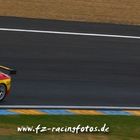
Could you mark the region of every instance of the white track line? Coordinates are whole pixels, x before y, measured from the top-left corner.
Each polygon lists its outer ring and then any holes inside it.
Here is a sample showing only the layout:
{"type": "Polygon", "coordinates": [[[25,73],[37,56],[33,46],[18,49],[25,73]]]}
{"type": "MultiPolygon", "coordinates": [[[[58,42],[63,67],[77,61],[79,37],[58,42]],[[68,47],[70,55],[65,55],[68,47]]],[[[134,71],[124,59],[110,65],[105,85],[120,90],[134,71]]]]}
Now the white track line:
{"type": "Polygon", "coordinates": [[[138,36],[132,36],[118,35],[105,34],[101,34],[87,33],[73,32],[68,32],[54,31],[50,31],[36,30],[21,29],[4,28],[0,28],[0,31],[5,31],[16,32],[20,32],[35,33],[49,34],[53,34],[66,35],[70,35],[81,36],[85,36],[100,37],[106,37],[115,38],[119,38],[134,39],[140,39],[140,37],[138,36]]]}
{"type": "Polygon", "coordinates": [[[99,109],[114,110],[140,110],[140,107],[126,107],[112,106],[44,106],[30,105],[0,105],[0,109],[11,109],[9,108],[16,109],[90,109],[88,110],[93,109],[99,109]]]}

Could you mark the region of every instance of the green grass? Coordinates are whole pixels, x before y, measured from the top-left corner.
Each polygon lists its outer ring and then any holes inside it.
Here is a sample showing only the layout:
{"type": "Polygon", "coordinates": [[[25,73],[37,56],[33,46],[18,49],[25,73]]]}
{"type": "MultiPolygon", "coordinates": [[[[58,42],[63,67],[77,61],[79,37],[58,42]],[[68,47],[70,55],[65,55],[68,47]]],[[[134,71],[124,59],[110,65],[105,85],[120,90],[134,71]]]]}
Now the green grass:
{"type": "Polygon", "coordinates": [[[73,139],[79,140],[83,139],[84,140],[88,139],[88,140],[92,139],[101,140],[118,140],[116,139],[123,140],[139,140],[140,138],[140,117],[132,116],[79,116],[52,116],[46,115],[36,116],[22,115],[18,115],[16,116],[0,116],[0,133],[1,137],[0,138],[3,140],[9,140],[27,139],[25,140],[31,139],[29,140],[35,139],[40,140],[48,138],[48,139],[53,140],[58,139],[56,140],[71,139],[75,140],[73,139]],[[53,126],[57,127],[64,126],[77,126],[79,123],[83,126],[89,125],[92,126],[102,126],[105,122],[110,128],[110,132],[107,134],[100,134],[96,133],[92,134],[80,134],[76,135],[72,134],[48,134],[44,133],[40,134],[28,133],[22,133],[16,132],[16,128],[19,126],[27,126],[25,125],[32,126],[36,126],[41,123],[41,126],[53,127],[53,126]]]}

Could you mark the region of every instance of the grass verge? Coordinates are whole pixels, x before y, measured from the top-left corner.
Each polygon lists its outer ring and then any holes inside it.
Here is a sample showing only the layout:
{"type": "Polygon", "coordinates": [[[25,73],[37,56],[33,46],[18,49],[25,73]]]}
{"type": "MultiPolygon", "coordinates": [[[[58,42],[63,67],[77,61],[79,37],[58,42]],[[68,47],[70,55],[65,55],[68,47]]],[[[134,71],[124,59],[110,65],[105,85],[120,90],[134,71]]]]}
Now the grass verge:
{"type": "Polygon", "coordinates": [[[22,115],[18,115],[14,116],[0,116],[0,133],[1,137],[3,140],[14,139],[14,140],[19,139],[24,139],[29,140],[27,139],[34,140],[40,140],[48,138],[50,140],[56,140],[54,139],[61,140],[69,139],[78,140],[92,140],[90,139],[95,140],[93,139],[100,140],[118,140],[116,139],[123,140],[139,140],[140,138],[140,117],[134,116],[84,116],[78,115],[80,116],[54,116],[44,115],[38,116],[22,115]],[[76,125],[80,124],[83,126],[88,126],[86,125],[93,126],[103,126],[104,122],[105,123],[110,127],[110,132],[107,134],[92,133],[92,134],[87,133],[74,135],[75,134],[66,134],[42,133],[38,134],[32,133],[20,133],[16,131],[18,126],[35,126],[35,127],[39,124],[41,124],[41,126],[53,127],[72,126],[78,126],[76,125]]]}

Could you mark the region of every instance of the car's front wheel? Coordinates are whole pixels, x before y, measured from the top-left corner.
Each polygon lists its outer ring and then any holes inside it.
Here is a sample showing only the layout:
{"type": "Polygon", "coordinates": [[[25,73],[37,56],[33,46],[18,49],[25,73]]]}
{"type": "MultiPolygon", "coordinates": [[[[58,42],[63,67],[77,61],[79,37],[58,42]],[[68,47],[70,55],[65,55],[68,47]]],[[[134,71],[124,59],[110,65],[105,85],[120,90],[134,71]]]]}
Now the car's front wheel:
{"type": "Polygon", "coordinates": [[[5,85],[1,84],[0,85],[0,101],[4,100],[4,99],[6,96],[6,89],[5,85]]]}

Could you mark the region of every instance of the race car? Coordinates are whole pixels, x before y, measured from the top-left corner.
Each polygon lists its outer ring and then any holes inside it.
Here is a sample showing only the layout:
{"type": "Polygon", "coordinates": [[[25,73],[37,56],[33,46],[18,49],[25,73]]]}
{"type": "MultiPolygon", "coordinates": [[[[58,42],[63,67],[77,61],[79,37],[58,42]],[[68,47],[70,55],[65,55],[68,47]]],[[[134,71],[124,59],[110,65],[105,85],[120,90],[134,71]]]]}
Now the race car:
{"type": "Polygon", "coordinates": [[[7,95],[9,94],[11,87],[11,76],[9,75],[14,74],[16,74],[16,71],[13,69],[7,68],[9,67],[1,66],[0,64],[0,70],[6,71],[4,72],[2,72],[0,71],[0,101],[4,100],[7,95]],[[8,75],[7,73],[8,71],[8,75]]]}

